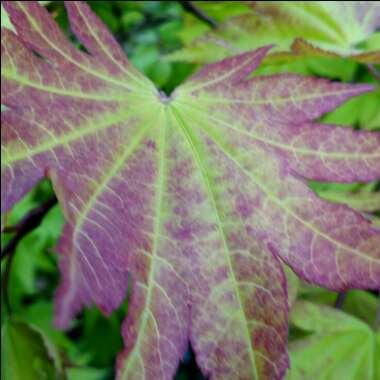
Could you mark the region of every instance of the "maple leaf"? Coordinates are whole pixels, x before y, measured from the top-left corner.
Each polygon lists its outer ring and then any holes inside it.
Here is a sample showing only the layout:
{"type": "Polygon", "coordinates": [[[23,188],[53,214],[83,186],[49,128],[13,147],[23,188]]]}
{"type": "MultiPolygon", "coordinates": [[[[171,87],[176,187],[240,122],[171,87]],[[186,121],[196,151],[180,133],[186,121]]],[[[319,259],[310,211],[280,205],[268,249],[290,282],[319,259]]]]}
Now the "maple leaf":
{"type": "Polygon", "coordinates": [[[211,13],[223,14],[220,25],[215,30],[193,27],[194,37],[186,35],[185,47],[167,56],[172,60],[181,60],[195,62],[211,62],[241,52],[254,49],[263,45],[275,42],[276,46],[273,53],[265,58],[265,63],[272,63],[293,60],[307,56],[338,57],[349,57],[356,61],[366,63],[380,63],[380,53],[378,41],[372,45],[364,43],[371,35],[375,38],[374,32],[380,25],[380,3],[375,1],[330,1],[310,1],[306,2],[292,1],[283,2],[273,1],[241,1],[238,10],[239,14],[231,16],[231,11],[236,5],[229,2],[205,2],[204,7],[211,13]]]}
{"type": "Polygon", "coordinates": [[[319,196],[330,201],[334,202],[343,203],[355,209],[365,212],[374,212],[380,210],[380,192],[364,192],[349,193],[329,191],[322,192],[319,193],[319,196]]]}
{"type": "Polygon", "coordinates": [[[297,328],[309,332],[306,336],[290,343],[290,353],[292,364],[291,370],[287,374],[286,380],[312,379],[317,376],[322,378],[331,379],[343,378],[348,380],[365,379],[376,379],[374,372],[378,356],[376,352],[380,347],[376,347],[376,334],[367,323],[361,321],[353,316],[325,305],[320,305],[298,300],[292,308],[290,319],[297,328]],[[326,365],[326,363],[333,363],[333,365],[326,365]],[[325,350],[326,345],[330,348],[325,350]]]}
{"type": "Polygon", "coordinates": [[[4,5],[18,34],[3,29],[1,47],[2,103],[8,107],[2,114],[2,211],[7,211],[43,177],[49,175],[64,213],[66,222],[58,247],[62,280],[56,296],[56,325],[64,328],[82,307],[96,303],[106,315],[119,306],[125,297],[130,273],[132,278],[132,293],[123,330],[125,349],[118,359],[117,379],[171,379],[190,341],[202,372],[214,379],[282,379],[288,366],[287,345],[288,310],[286,280],[280,260],[286,261],[304,280],[333,289],[380,288],[380,231],[361,215],[348,207],[319,199],[303,179],[348,182],[373,180],[380,177],[380,134],[311,122],[351,97],[371,90],[372,86],[344,84],[290,74],[246,79],[271,47],[264,47],[206,66],[181,86],[169,97],[160,93],[153,84],[132,66],[112,36],[84,2],[66,2],[72,29],[87,51],[80,51],[69,42],[46,10],[35,2],[5,1],[4,5]]]}

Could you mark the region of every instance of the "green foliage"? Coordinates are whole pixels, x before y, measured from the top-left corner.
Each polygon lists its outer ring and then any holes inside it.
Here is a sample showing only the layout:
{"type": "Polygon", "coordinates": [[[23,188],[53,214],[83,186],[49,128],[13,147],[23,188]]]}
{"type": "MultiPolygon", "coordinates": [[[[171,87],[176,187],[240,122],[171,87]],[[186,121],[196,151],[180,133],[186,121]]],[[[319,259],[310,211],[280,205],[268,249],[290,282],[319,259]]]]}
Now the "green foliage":
{"type": "Polygon", "coordinates": [[[53,350],[38,331],[28,324],[11,319],[7,319],[3,324],[1,330],[1,380],[18,380],[22,379],[35,380],[64,380],[64,377],[59,356],[53,350]]]}
{"type": "Polygon", "coordinates": [[[378,25],[379,4],[375,2],[352,2],[348,4],[340,2],[325,2],[311,1],[302,3],[295,1],[280,2],[272,1],[246,2],[241,0],[236,7],[236,2],[214,2],[220,4],[213,4],[209,2],[200,2],[200,6],[214,16],[219,22],[218,26],[214,29],[198,26],[199,20],[191,19],[192,34],[187,33],[182,36],[185,47],[170,55],[170,59],[194,62],[210,62],[243,51],[251,50],[267,44],[275,44],[275,52],[272,57],[267,58],[267,62],[303,60],[307,56],[337,57],[341,56],[348,57],[359,62],[380,63],[378,39],[372,36],[378,25]]]}
{"type": "Polygon", "coordinates": [[[187,75],[192,71],[194,65],[188,64],[169,63],[160,57],[178,49],[181,45],[179,34],[183,27],[182,22],[182,7],[178,2],[170,1],[163,2],[157,1],[120,1],[104,3],[93,0],[90,4],[104,22],[121,41],[126,53],[135,66],[145,73],[157,86],[169,93],[184,80],[187,75]]]}
{"type": "Polygon", "coordinates": [[[375,367],[380,360],[378,351],[380,346],[376,346],[376,334],[367,324],[347,314],[329,307],[315,303],[298,301],[292,309],[291,318],[293,325],[307,333],[306,337],[290,342],[291,362],[291,369],[286,378],[287,380],[320,379],[329,380],[344,379],[349,380],[364,379],[375,380],[375,367]]]}

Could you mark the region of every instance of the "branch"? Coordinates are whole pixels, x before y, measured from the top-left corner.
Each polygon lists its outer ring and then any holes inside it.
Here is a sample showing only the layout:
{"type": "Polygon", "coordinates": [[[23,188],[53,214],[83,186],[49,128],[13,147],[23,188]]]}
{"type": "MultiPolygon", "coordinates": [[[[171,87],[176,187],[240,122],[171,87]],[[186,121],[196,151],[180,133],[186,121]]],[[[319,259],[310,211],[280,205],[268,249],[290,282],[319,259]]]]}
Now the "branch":
{"type": "Polygon", "coordinates": [[[4,228],[4,232],[16,232],[16,235],[12,237],[9,241],[1,251],[1,260],[8,255],[13,253],[17,245],[21,239],[31,231],[38,227],[44,217],[47,213],[57,202],[57,198],[54,195],[43,204],[35,208],[30,211],[22,218],[20,222],[13,226],[4,228]]]}
{"type": "Polygon", "coordinates": [[[339,292],[335,301],[334,308],[339,309],[341,309],[345,300],[347,293],[344,291],[340,291],[342,292],[339,292]]]}
{"type": "Polygon", "coordinates": [[[213,28],[216,28],[218,25],[217,21],[213,18],[206,14],[204,11],[194,4],[196,2],[188,1],[180,1],[180,3],[184,9],[185,10],[192,14],[196,17],[202,21],[206,23],[213,28]]]}
{"type": "Polygon", "coordinates": [[[1,260],[8,256],[1,283],[1,289],[5,304],[7,307],[9,315],[12,312],[11,307],[8,290],[9,281],[15,250],[21,239],[31,231],[39,226],[42,220],[47,213],[57,202],[57,198],[54,195],[43,204],[29,211],[16,225],[4,228],[4,232],[15,232],[16,234],[9,241],[1,251],[1,260]]]}
{"type": "Polygon", "coordinates": [[[368,70],[372,75],[375,80],[379,82],[380,82],[380,73],[376,68],[374,65],[369,63],[369,64],[366,65],[368,70]]]}
{"type": "Polygon", "coordinates": [[[4,273],[3,271],[1,282],[1,286],[2,296],[4,300],[5,305],[10,316],[12,314],[12,310],[10,300],[8,289],[8,287],[10,276],[14,255],[14,250],[9,256],[5,266],[4,273]]]}

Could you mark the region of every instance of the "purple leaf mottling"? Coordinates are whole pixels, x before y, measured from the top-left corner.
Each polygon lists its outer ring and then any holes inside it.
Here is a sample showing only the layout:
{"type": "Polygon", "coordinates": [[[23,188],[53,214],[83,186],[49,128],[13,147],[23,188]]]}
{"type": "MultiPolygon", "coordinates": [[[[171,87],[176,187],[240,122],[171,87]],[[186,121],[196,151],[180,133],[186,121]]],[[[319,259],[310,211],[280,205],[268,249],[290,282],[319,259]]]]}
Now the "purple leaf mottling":
{"type": "Polygon", "coordinates": [[[271,47],[267,46],[205,66],[167,98],[160,95],[151,82],[132,66],[111,34],[84,2],[67,2],[66,6],[73,31],[85,48],[85,52],[74,47],[66,38],[47,11],[36,2],[4,1],[4,5],[17,32],[1,30],[1,102],[8,107],[1,115],[2,166],[2,212],[8,211],[44,176],[50,177],[64,214],[66,223],[58,245],[62,279],[56,295],[56,326],[66,329],[72,318],[84,307],[96,303],[104,314],[109,314],[122,303],[130,283],[131,295],[127,316],[121,328],[126,348],[118,357],[117,376],[119,380],[171,380],[190,340],[204,375],[217,380],[281,380],[289,365],[287,350],[288,320],[287,286],[281,260],[285,261],[302,279],[335,290],[344,290],[351,287],[380,289],[380,231],[359,213],[344,205],[331,203],[319,198],[306,184],[308,179],[339,182],[370,181],[380,178],[380,134],[312,122],[352,97],[373,90],[371,86],[345,84],[291,74],[246,78],[258,66],[271,47]]]}

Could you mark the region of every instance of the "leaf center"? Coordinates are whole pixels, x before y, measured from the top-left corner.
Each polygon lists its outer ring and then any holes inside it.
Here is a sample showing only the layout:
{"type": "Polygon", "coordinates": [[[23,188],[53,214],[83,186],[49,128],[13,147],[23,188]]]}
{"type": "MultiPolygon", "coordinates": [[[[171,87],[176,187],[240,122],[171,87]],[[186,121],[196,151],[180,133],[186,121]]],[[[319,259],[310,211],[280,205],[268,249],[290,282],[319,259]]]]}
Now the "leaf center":
{"type": "Polygon", "coordinates": [[[171,95],[167,95],[166,93],[161,90],[159,92],[159,97],[160,101],[164,104],[169,104],[171,102],[172,98],[172,96],[171,95]]]}

